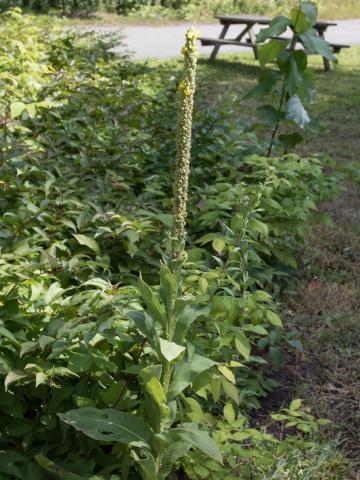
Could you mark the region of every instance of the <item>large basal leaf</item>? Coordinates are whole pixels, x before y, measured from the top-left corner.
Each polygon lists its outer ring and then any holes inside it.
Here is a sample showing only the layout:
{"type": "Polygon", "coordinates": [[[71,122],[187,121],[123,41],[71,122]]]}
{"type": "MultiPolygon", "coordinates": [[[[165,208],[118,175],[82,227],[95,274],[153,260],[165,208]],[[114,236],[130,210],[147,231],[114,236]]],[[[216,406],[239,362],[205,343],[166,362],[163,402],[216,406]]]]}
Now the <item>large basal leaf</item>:
{"type": "Polygon", "coordinates": [[[177,321],[173,341],[181,345],[184,341],[188,330],[194,321],[196,321],[201,315],[205,315],[210,312],[210,307],[201,307],[194,305],[186,304],[177,315],[177,321]]]}
{"type": "Polygon", "coordinates": [[[161,422],[168,417],[170,413],[170,409],[166,404],[166,397],[162,386],[158,378],[154,376],[145,384],[146,395],[145,400],[145,408],[147,413],[147,417],[152,427],[155,432],[160,432],[161,422]]]}
{"type": "Polygon", "coordinates": [[[130,319],[134,324],[137,329],[149,340],[150,344],[154,347],[156,342],[156,332],[153,319],[143,310],[134,310],[126,313],[126,317],[130,319]]]}
{"type": "Polygon", "coordinates": [[[142,479],[145,480],[156,480],[157,478],[157,468],[155,460],[153,456],[149,453],[147,457],[145,458],[139,458],[136,454],[135,457],[136,461],[139,466],[140,466],[142,474],[142,479]]]}
{"type": "Polygon", "coordinates": [[[174,308],[176,299],[177,297],[177,293],[178,287],[176,279],[174,275],[166,265],[162,265],[160,275],[160,285],[159,294],[162,302],[166,307],[166,311],[168,315],[172,315],[172,312],[174,308]]]}
{"type": "Polygon", "coordinates": [[[209,433],[205,431],[192,429],[188,428],[176,428],[169,431],[166,435],[166,439],[171,442],[183,442],[191,444],[193,448],[197,449],[204,453],[208,457],[213,459],[222,464],[223,460],[219,449],[214,439],[210,437],[209,433]]]}
{"type": "Polygon", "coordinates": [[[191,358],[187,358],[180,362],[176,365],[168,394],[168,399],[172,400],[197,378],[201,373],[208,369],[217,364],[217,362],[197,354],[194,354],[191,358]]]}
{"type": "Polygon", "coordinates": [[[57,414],[62,421],[91,438],[99,441],[112,442],[117,442],[130,445],[150,448],[152,436],[152,432],[142,419],[133,415],[113,409],[100,409],[88,407],[78,409],[69,411],[63,414],[57,414]]]}
{"type": "Polygon", "coordinates": [[[177,358],[185,351],[185,347],[177,344],[173,342],[170,342],[164,339],[160,338],[159,337],[159,341],[160,351],[163,357],[169,362],[171,362],[177,358]]]}
{"type": "Polygon", "coordinates": [[[179,441],[181,442],[173,442],[170,446],[166,448],[164,455],[162,459],[161,470],[160,468],[159,476],[160,480],[164,480],[168,478],[168,476],[173,468],[174,464],[185,455],[187,451],[193,446],[188,442],[179,441]]]}
{"type": "Polygon", "coordinates": [[[296,95],[292,95],[288,101],[287,108],[287,113],[286,118],[293,121],[297,124],[303,129],[310,121],[309,115],[303,106],[299,96],[295,94],[296,95]]]}
{"type": "Polygon", "coordinates": [[[140,293],[143,300],[147,307],[149,315],[151,316],[153,320],[159,323],[163,326],[165,326],[165,310],[152,290],[140,277],[138,283],[140,293]]]}
{"type": "MultiPolygon", "coordinates": [[[[69,472],[60,465],[56,464],[43,455],[39,454],[35,456],[35,459],[40,466],[46,471],[50,473],[60,480],[85,480],[89,478],[88,476],[85,477],[69,472]]],[[[93,477],[93,480],[95,480],[96,477],[93,477]]]]}

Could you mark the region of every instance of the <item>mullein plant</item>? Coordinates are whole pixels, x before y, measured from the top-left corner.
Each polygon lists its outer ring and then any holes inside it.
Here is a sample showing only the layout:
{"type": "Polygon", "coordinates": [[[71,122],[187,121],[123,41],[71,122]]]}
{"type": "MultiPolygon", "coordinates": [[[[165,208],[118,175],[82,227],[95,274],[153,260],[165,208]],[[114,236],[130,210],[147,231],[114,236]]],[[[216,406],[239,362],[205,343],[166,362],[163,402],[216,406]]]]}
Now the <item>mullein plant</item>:
{"type": "Polygon", "coordinates": [[[86,407],[59,414],[61,420],[95,440],[119,443],[123,445],[123,465],[120,478],[128,478],[129,466],[133,462],[144,480],[163,480],[172,477],[182,458],[195,449],[221,464],[222,457],[217,445],[206,429],[200,427],[201,418],[196,422],[186,423],[183,402],[191,392],[191,384],[205,371],[212,372],[216,362],[197,353],[194,345],[189,339],[189,329],[198,318],[209,312],[209,308],[197,305],[195,299],[189,294],[185,295],[182,283],[182,267],[186,259],[185,245],[191,142],[192,116],[195,88],[197,52],[196,43],[199,34],[190,28],[186,34],[186,44],[182,51],[185,63],[184,77],[179,86],[179,107],[176,144],[177,148],[175,186],[175,205],[172,229],[170,233],[171,252],[161,267],[159,289],[152,289],[140,276],[139,291],[145,308],[126,313],[131,325],[141,336],[136,367],[139,383],[142,387],[142,398],[137,409],[131,414],[112,408],[102,409],[86,407]]]}

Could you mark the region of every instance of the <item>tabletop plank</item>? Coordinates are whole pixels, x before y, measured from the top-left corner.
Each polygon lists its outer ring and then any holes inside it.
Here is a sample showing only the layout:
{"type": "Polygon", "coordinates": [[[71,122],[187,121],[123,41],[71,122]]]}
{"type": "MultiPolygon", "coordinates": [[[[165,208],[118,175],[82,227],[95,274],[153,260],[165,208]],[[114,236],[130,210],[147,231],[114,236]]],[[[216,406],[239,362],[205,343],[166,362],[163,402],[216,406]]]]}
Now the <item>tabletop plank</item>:
{"type": "MultiPolygon", "coordinates": [[[[220,24],[250,24],[269,25],[274,17],[245,14],[243,15],[218,15],[214,17],[220,20],[220,24]]],[[[315,28],[322,28],[332,26],[336,26],[337,23],[325,20],[320,20],[315,23],[315,28]]]]}

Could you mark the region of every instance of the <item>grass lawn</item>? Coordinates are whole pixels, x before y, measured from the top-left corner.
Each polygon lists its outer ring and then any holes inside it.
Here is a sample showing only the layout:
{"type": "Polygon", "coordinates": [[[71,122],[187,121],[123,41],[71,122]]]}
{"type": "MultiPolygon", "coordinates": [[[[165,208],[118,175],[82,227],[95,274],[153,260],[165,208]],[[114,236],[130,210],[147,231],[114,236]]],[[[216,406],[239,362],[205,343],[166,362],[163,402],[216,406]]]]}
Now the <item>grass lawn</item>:
{"type": "MultiPolygon", "coordinates": [[[[329,437],[338,439],[341,447],[354,462],[354,468],[346,475],[346,480],[359,478],[360,466],[360,320],[360,165],[359,161],[360,143],[360,91],[358,87],[360,78],[360,48],[352,48],[339,56],[339,62],[330,73],[323,73],[320,58],[312,58],[311,63],[316,74],[317,98],[309,111],[316,127],[300,150],[303,155],[321,152],[335,159],[338,168],[346,173],[343,181],[344,191],[334,200],[321,206],[322,210],[330,214],[334,223],[334,227],[314,226],[308,241],[305,266],[300,270],[295,291],[285,299],[288,328],[297,328],[303,341],[304,351],[300,356],[290,352],[282,374],[285,383],[295,397],[303,398],[320,417],[330,418],[334,423],[328,430],[329,437]]],[[[234,116],[248,122],[255,120],[257,103],[240,99],[248,89],[255,84],[259,70],[251,54],[219,55],[218,60],[211,64],[205,57],[199,60],[199,74],[198,103],[205,101],[213,105],[220,104],[234,116]]],[[[163,68],[176,68],[179,62],[171,61],[163,68]]]]}

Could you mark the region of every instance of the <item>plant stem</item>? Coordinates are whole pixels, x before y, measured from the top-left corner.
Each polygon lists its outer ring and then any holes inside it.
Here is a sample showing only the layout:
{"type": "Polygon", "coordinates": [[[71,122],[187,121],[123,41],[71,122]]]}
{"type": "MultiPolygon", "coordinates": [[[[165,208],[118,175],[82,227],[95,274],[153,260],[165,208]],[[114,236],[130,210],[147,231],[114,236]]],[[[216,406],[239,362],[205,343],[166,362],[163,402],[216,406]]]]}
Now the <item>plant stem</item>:
{"type": "MultiPolygon", "coordinates": [[[[279,129],[280,125],[280,116],[286,96],[286,85],[285,80],[283,82],[280,101],[278,111],[278,116],[277,121],[272,134],[269,146],[267,153],[267,157],[271,157],[272,150],[275,143],[276,135],[279,129]]],[[[296,17],[294,25],[293,35],[292,37],[290,46],[288,51],[291,52],[293,51],[296,45],[296,39],[297,35],[295,30],[299,17],[301,9],[301,3],[300,1],[298,8],[296,17]]]]}

